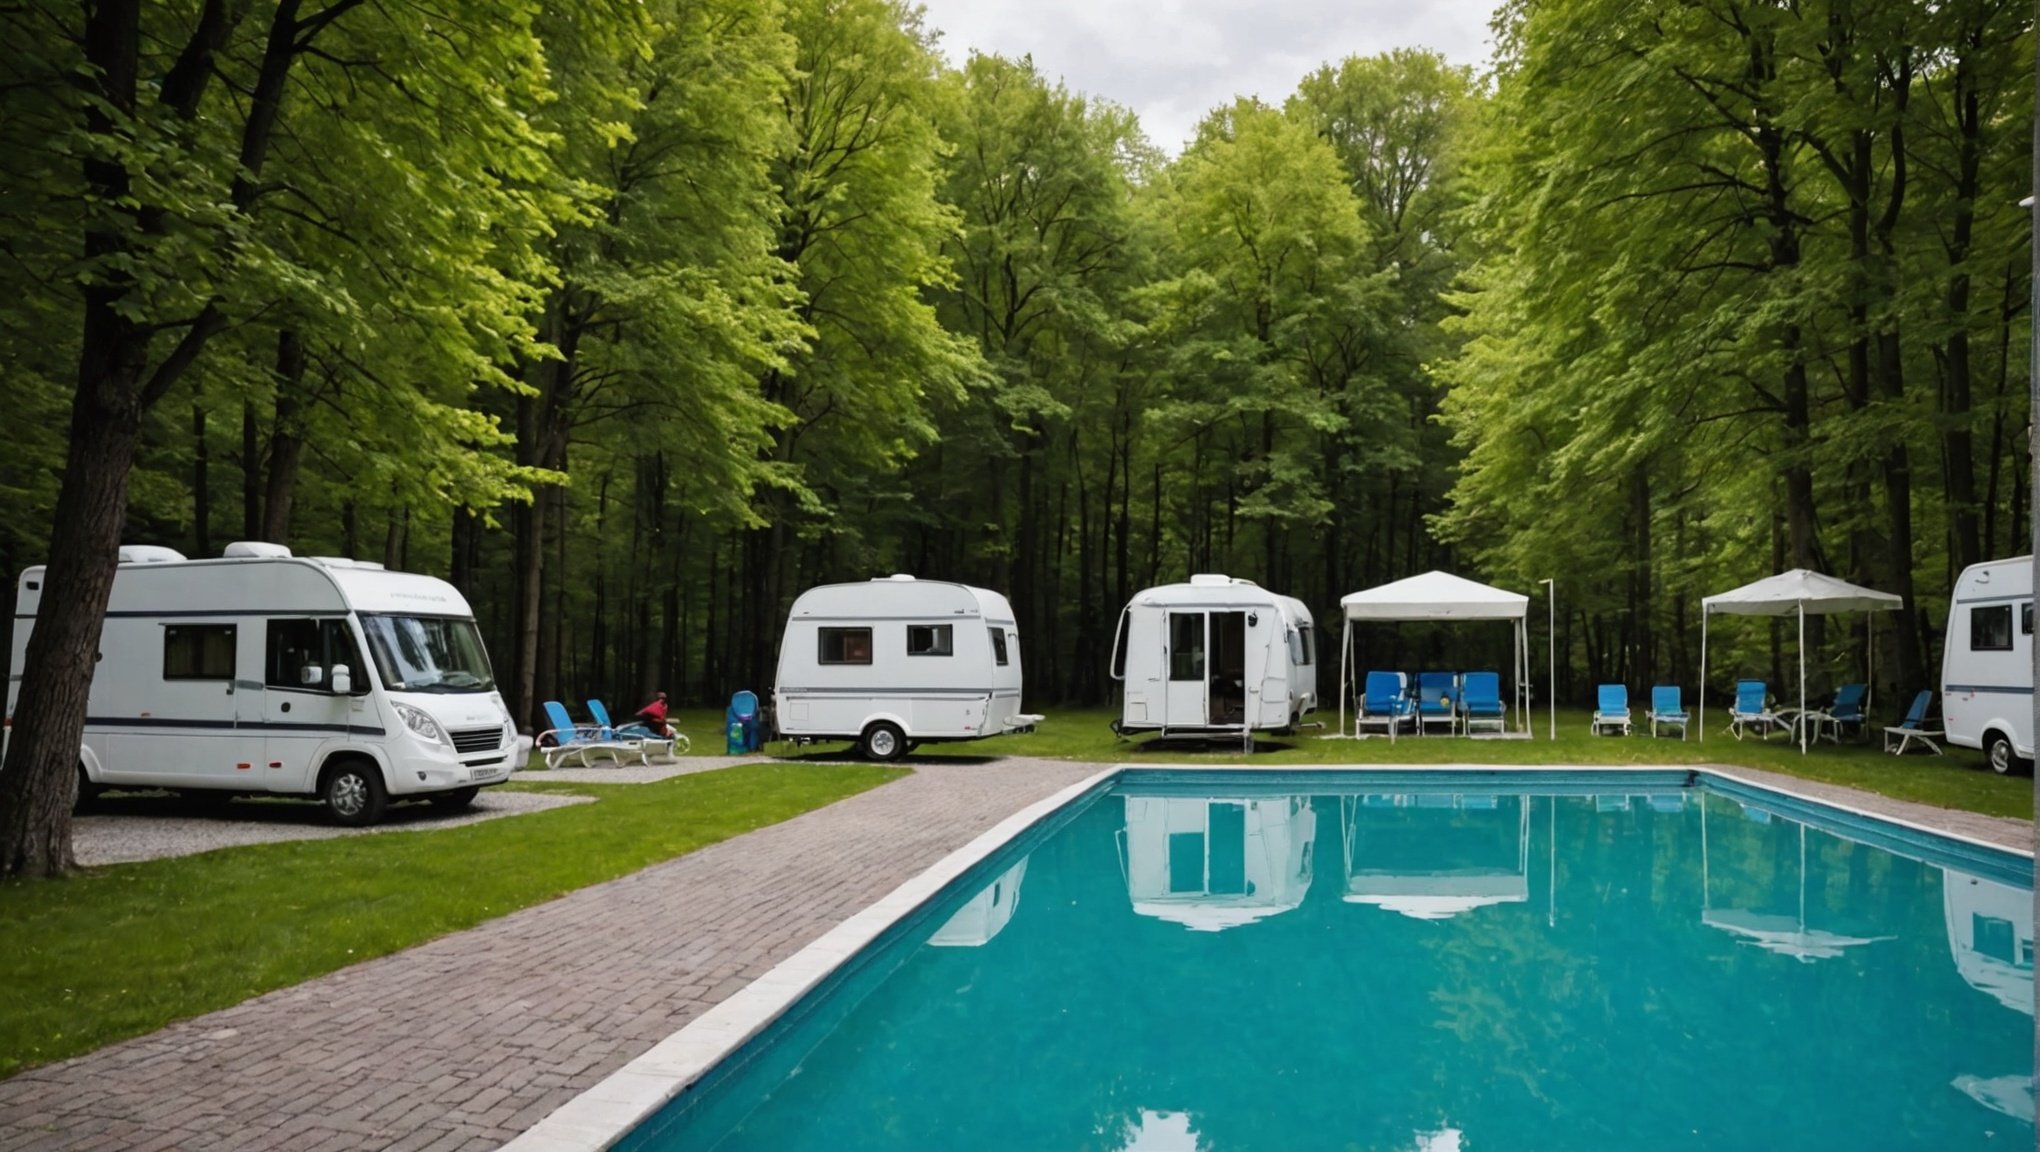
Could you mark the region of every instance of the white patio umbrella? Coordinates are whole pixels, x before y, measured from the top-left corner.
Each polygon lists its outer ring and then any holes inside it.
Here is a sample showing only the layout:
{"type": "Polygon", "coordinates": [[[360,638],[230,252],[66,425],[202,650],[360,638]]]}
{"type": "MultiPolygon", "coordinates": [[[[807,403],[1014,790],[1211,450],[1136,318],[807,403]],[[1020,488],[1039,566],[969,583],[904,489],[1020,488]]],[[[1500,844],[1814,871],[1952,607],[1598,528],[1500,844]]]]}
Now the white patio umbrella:
{"type": "Polygon", "coordinates": [[[1799,852],[1797,915],[1763,913],[1739,909],[1712,909],[1709,887],[1707,806],[1702,798],[1701,821],[1703,856],[1703,897],[1702,924],[1727,932],[1766,951],[1793,957],[1803,963],[1840,957],[1847,948],[1896,939],[1892,936],[1856,937],[1806,926],[1806,824],[1798,824],[1799,852]]]}
{"type": "MultiPolygon", "coordinates": [[[[1708,619],[1713,613],[1770,616],[1797,615],[1799,631],[1799,693],[1801,713],[1805,712],[1805,616],[1811,614],[1819,615],[1858,611],[1895,611],[1903,605],[1900,596],[1869,589],[1806,569],[1796,569],[1703,599],[1703,643],[1699,692],[1700,724],[1699,738],[1704,741],[1708,619]]],[[[1800,725],[1802,754],[1807,748],[1806,725],[1800,725]]],[[[1872,677],[1874,681],[1874,639],[1870,655],[1872,677]]],[[[1866,689],[1865,712],[1870,707],[1866,689]]]]}

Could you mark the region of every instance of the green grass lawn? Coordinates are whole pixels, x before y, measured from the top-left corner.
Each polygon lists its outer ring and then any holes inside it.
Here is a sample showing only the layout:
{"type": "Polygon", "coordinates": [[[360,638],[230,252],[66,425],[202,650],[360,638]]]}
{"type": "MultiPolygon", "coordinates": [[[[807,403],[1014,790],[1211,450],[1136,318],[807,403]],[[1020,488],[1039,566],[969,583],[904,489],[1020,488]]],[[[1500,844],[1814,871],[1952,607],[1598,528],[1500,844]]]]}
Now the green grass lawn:
{"type": "Polygon", "coordinates": [[[833,802],[903,774],[896,768],[766,763],[679,777],[658,784],[596,786],[536,783],[512,786],[595,795],[596,802],[455,828],[234,848],[196,856],[98,868],[64,880],[0,884],[0,1076],[83,1052],[475,924],[833,802]]]}
{"type": "Polygon", "coordinates": [[[1646,724],[1627,738],[1591,736],[1586,711],[1560,711],[1557,741],[1548,740],[1545,714],[1538,715],[1532,740],[1497,740],[1438,737],[1363,740],[1326,738],[1307,728],[1294,737],[1260,739],[1250,759],[1235,746],[1159,743],[1149,736],[1120,742],[1107,727],[1116,712],[1105,710],[1051,710],[1037,732],[928,749],[932,753],[1025,755],[1112,763],[1433,764],[1586,765],[1660,765],[1713,764],[1760,768],[1939,806],[2025,819],[2033,818],[2033,780],[2025,777],[1998,777],[1985,768],[1980,753],[1956,748],[1939,757],[1913,753],[1902,759],[1881,752],[1881,733],[1868,742],[1841,745],[1823,744],[1803,755],[1783,738],[1737,740],[1727,734],[1727,713],[1709,712],[1707,741],[1650,738],[1646,724]]]}

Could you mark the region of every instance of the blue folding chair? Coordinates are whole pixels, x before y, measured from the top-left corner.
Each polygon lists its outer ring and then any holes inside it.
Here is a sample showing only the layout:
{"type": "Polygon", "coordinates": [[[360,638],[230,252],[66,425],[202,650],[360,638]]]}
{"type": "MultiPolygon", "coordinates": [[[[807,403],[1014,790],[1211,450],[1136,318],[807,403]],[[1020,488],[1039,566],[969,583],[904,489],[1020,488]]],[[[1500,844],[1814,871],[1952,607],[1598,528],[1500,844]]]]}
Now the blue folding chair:
{"type": "Polygon", "coordinates": [[[1651,725],[1651,736],[1656,739],[1659,726],[1676,727],[1684,741],[1690,716],[1683,708],[1681,687],[1674,685],[1657,685],[1652,688],[1650,709],[1647,715],[1651,725]]]}
{"type": "Polygon", "coordinates": [[[1463,677],[1460,701],[1463,731],[1471,734],[1476,727],[1490,727],[1497,732],[1506,732],[1506,715],[1500,691],[1499,673],[1494,672],[1469,672],[1463,677]]]}
{"type": "Polygon", "coordinates": [[[1415,725],[1416,705],[1406,694],[1407,676],[1401,672],[1371,671],[1366,674],[1364,691],[1356,724],[1356,732],[1378,726],[1393,737],[1407,725],[1415,725]]]}
{"type": "Polygon", "coordinates": [[[1942,751],[1932,738],[1945,736],[1942,730],[1929,730],[1925,727],[1926,714],[1934,694],[1929,690],[1921,690],[1901,724],[1884,728],[1886,751],[1903,756],[1913,741],[1917,741],[1938,756],[1942,751]]]}
{"type": "Polygon", "coordinates": [[[1456,674],[1444,672],[1425,672],[1419,674],[1418,686],[1417,715],[1420,733],[1435,724],[1442,724],[1450,733],[1457,724],[1458,678],[1456,674]]]}
{"type": "Polygon", "coordinates": [[[613,763],[619,763],[621,754],[642,755],[641,749],[635,741],[622,738],[605,727],[575,724],[563,703],[556,701],[545,701],[543,707],[552,728],[539,734],[536,740],[549,770],[571,757],[578,760],[582,767],[590,767],[589,755],[605,752],[613,763]]]}
{"type": "Polygon", "coordinates": [[[1618,684],[1605,684],[1598,687],[1598,706],[1592,717],[1591,728],[1594,735],[1603,735],[1613,731],[1625,736],[1630,733],[1631,721],[1626,685],[1618,684]]]}
{"type": "Polygon", "coordinates": [[[1763,739],[1768,740],[1771,735],[1786,728],[1784,721],[1767,706],[1768,691],[1765,682],[1760,680],[1739,680],[1737,684],[1735,700],[1731,708],[1730,732],[1739,740],[1753,727],[1763,739]]]}
{"type": "Polygon", "coordinates": [[[1862,732],[1867,722],[1864,706],[1867,694],[1867,684],[1843,684],[1837,691],[1834,701],[1827,707],[1809,714],[1804,721],[1814,725],[1814,739],[1825,738],[1839,744],[1844,728],[1852,728],[1858,733],[1862,732]]]}

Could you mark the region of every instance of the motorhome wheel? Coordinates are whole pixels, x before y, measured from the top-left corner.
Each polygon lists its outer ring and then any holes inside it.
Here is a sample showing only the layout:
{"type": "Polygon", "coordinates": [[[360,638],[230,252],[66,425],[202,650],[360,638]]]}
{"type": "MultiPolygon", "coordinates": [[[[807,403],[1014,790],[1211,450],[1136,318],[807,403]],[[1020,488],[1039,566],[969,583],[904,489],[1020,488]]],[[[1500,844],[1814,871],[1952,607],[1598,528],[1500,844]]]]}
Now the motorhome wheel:
{"type": "Polygon", "coordinates": [[[860,742],[863,755],[870,760],[887,762],[899,759],[907,750],[904,735],[898,727],[888,722],[877,722],[866,728],[860,742]]]}
{"type": "Polygon", "coordinates": [[[372,763],[356,760],[348,760],[328,770],[322,789],[321,795],[329,814],[335,822],[348,826],[365,826],[374,824],[380,819],[387,800],[379,772],[372,763]]]}

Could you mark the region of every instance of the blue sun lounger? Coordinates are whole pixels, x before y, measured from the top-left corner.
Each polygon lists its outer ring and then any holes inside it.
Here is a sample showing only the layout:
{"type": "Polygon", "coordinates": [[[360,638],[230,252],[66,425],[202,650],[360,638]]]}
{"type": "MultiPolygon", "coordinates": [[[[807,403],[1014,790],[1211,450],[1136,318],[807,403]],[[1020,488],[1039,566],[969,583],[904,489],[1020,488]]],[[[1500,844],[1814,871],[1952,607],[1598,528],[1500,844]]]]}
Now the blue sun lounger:
{"type": "Polygon", "coordinates": [[[1686,737],[1689,715],[1683,708],[1681,688],[1675,685],[1657,685],[1652,688],[1650,709],[1647,714],[1651,727],[1651,736],[1656,739],[1659,726],[1676,727],[1683,741],[1686,737]]]}
{"type": "Polygon", "coordinates": [[[1626,684],[1603,684],[1598,687],[1598,706],[1592,717],[1591,728],[1594,735],[1608,734],[1612,731],[1626,736],[1630,733],[1631,719],[1626,684]]]}
{"type": "Polygon", "coordinates": [[[576,725],[564,705],[557,701],[546,701],[543,706],[552,728],[538,735],[537,742],[550,770],[570,758],[576,759],[583,768],[591,766],[588,759],[591,754],[606,753],[613,763],[620,763],[620,755],[627,754],[642,756],[641,749],[635,742],[619,738],[612,734],[605,736],[602,730],[592,725],[576,725]]]}
{"type": "Polygon", "coordinates": [[[1407,677],[1401,672],[1371,671],[1366,674],[1365,687],[1355,731],[1363,731],[1369,727],[1380,727],[1393,738],[1398,732],[1415,723],[1416,705],[1406,694],[1407,677]]]}
{"type": "Polygon", "coordinates": [[[1470,734],[1478,727],[1489,727],[1497,733],[1506,732],[1506,715],[1500,692],[1499,674],[1495,672],[1469,672],[1463,677],[1460,704],[1463,731],[1470,734]]]}

